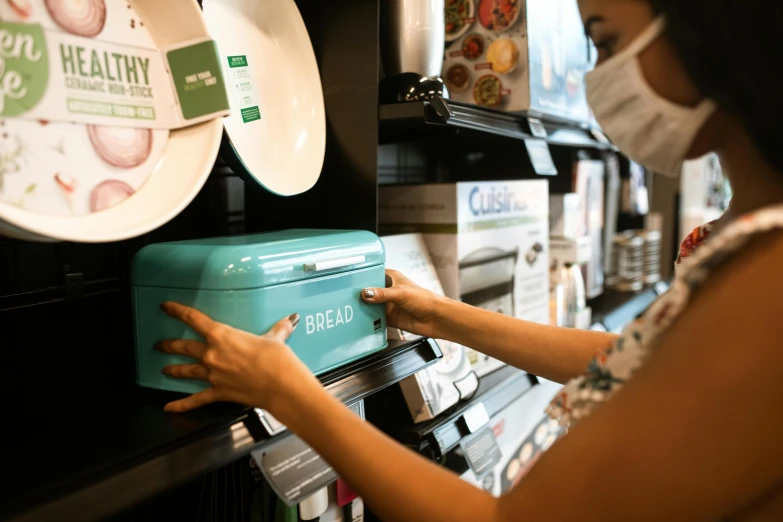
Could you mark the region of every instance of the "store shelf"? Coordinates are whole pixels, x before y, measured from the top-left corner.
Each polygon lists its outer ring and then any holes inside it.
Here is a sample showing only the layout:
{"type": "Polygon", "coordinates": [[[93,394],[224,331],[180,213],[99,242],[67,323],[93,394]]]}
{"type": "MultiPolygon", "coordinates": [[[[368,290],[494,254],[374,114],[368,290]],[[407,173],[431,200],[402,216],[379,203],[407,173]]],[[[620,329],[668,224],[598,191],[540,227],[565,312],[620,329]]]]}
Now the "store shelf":
{"type": "Polygon", "coordinates": [[[645,311],[657,298],[661,289],[665,289],[665,285],[645,289],[637,293],[608,291],[587,303],[592,309],[593,324],[600,324],[607,332],[620,333],[625,326],[645,311]]]}
{"type": "Polygon", "coordinates": [[[461,129],[522,140],[538,137],[545,137],[550,144],[601,149],[609,149],[614,148],[600,132],[596,132],[565,121],[532,114],[502,112],[481,107],[437,98],[431,101],[412,102],[381,105],[379,110],[381,143],[388,143],[404,141],[437,135],[442,132],[457,131],[461,129]]]}
{"type": "MultiPolygon", "coordinates": [[[[5,500],[0,507],[0,520],[31,521],[99,520],[237,459],[260,447],[269,439],[253,411],[236,405],[221,404],[180,415],[167,414],[162,411],[163,404],[173,398],[174,394],[140,389],[119,398],[110,410],[97,410],[89,404],[68,406],[59,420],[42,412],[40,426],[15,426],[14,456],[4,459],[4,475],[12,478],[10,487],[4,488],[5,500]]],[[[347,404],[352,404],[436,362],[442,355],[436,343],[428,338],[394,345],[382,352],[320,377],[326,389],[347,404]]]]}
{"type": "Polygon", "coordinates": [[[509,365],[481,378],[479,387],[473,398],[462,403],[448,415],[419,424],[401,423],[383,428],[395,439],[434,460],[439,460],[458,444],[469,433],[464,423],[463,415],[478,405],[482,405],[490,419],[537,384],[537,378],[509,365]]]}

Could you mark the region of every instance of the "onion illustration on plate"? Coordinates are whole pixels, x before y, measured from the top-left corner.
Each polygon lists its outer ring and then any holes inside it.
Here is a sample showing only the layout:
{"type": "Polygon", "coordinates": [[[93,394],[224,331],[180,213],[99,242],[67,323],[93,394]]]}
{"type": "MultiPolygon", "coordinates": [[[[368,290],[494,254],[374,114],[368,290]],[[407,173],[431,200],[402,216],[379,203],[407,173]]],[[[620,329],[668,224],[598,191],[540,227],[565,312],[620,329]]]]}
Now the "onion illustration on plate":
{"type": "Polygon", "coordinates": [[[73,201],[72,197],[78,185],[77,180],[71,175],[63,173],[57,173],[54,177],[56,183],[64,194],[72,211],[73,211],[73,201]]]}
{"type": "Polygon", "coordinates": [[[28,0],[8,0],[8,4],[13,10],[20,18],[25,19],[29,17],[31,13],[32,8],[28,0]]]}
{"type": "Polygon", "coordinates": [[[98,212],[112,207],[122,202],[135,193],[134,189],[125,182],[117,180],[108,180],[101,183],[94,188],[91,195],[90,202],[92,212],[98,212]]]}
{"type": "Polygon", "coordinates": [[[46,7],[53,21],[65,31],[72,34],[85,37],[94,37],[101,33],[104,27],[106,19],[106,7],[105,0],[45,0],[46,7]]]}
{"type": "Polygon", "coordinates": [[[121,168],[131,168],[141,165],[151,154],[153,138],[152,129],[128,128],[88,125],[88,132],[91,143],[99,156],[110,165],[121,168]]]}

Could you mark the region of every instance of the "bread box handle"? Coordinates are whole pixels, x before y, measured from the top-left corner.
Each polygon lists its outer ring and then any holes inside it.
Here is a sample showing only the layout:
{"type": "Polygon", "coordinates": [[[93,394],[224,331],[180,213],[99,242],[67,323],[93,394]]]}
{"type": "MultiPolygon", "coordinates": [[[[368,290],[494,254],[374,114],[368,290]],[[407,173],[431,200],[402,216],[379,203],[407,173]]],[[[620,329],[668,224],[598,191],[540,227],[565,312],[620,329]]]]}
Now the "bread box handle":
{"type": "Polygon", "coordinates": [[[341,268],[352,265],[364,263],[367,259],[363,254],[359,256],[355,256],[311,263],[304,264],[304,270],[310,272],[317,272],[339,268],[341,268]]]}

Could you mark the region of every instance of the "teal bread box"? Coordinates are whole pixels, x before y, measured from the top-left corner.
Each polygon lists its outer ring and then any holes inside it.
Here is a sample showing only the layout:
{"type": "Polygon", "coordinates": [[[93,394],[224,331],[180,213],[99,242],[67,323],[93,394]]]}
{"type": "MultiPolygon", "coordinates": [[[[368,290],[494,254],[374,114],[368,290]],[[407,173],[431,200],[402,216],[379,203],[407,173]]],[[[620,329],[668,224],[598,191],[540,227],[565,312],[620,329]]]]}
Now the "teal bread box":
{"type": "Polygon", "coordinates": [[[243,330],[263,334],[278,321],[294,313],[300,314],[300,322],[288,342],[297,355],[316,375],[384,349],[387,344],[384,306],[364,304],[360,295],[362,288],[383,286],[385,282],[384,266],[385,254],[383,244],[376,235],[364,231],[288,230],[272,233],[153,244],[140,250],[134,258],[131,271],[137,365],[137,383],[146,387],[188,393],[200,391],[208,385],[204,382],[169,378],[160,372],[165,365],[193,362],[188,358],[159,353],[152,348],[155,342],[165,339],[199,339],[198,335],[179,322],[166,316],[159,308],[160,302],[173,301],[199,309],[215,320],[243,330]]]}

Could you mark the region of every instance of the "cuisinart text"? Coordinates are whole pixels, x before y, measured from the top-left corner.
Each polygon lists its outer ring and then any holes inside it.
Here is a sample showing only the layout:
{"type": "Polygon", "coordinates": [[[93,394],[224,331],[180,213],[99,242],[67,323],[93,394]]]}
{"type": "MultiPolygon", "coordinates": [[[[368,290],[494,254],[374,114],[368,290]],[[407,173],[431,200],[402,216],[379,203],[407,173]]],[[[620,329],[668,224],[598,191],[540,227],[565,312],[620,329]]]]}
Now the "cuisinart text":
{"type": "Polygon", "coordinates": [[[333,328],[345,324],[349,323],[353,320],[354,312],[351,305],[347,305],[342,308],[331,309],[324,312],[320,312],[306,316],[305,320],[306,324],[306,331],[307,335],[333,328]]]}

